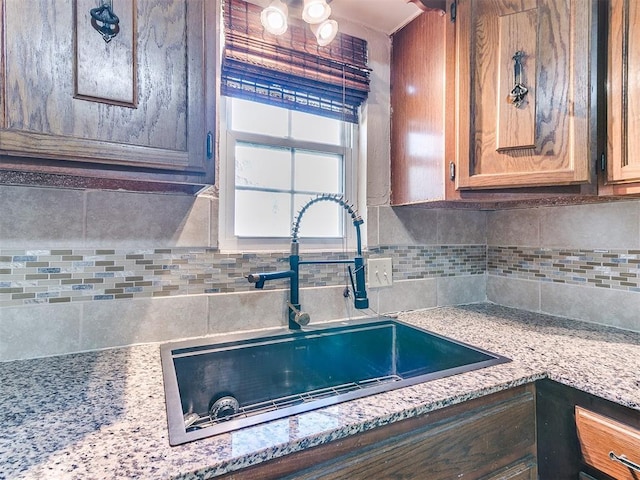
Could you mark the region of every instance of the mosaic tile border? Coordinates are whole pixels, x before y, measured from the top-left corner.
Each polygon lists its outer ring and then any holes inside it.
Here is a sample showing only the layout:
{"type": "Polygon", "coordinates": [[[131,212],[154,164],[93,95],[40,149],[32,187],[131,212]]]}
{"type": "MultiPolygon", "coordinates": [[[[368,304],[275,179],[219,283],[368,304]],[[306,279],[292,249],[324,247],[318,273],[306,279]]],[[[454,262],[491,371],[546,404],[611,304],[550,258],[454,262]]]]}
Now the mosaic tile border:
{"type": "Polygon", "coordinates": [[[552,282],[613,289],[640,292],[640,250],[557,249],[505,246],[489,246],[487,256],[487,270],[490,275],[505,276],[545,282],[552,282]]]}
{"type": "MultiPolygon", "coordinates": [[[[254,288],[245,278],[251,272],[284,270],[288,268],[288,253],[248,253],[228,254],[205,248],[161,248],[130,250],[102,249],[0,250],[0,307],[16,305],[128,299],[166,296],[249,291],[254,288]]],[[[393,257],[394,279],[405,280],[429,277],[482,274],[486,272],[486,246],[384,246],[369,250],[366,255],[370,257],[393,257]]],[[[340,285],[348,281],[345,265],[305,265],[301,272],[301,287],[340,285]]],[[[317,252],[303,255],[305,260],[341,260],[352,258],[353,253],[317,252]]],[[[274,282],[265,285],[265,289],[282,288],[274,282]]]]}
{"type": "Polygon", "coordinates": [[[391,257],[393,261],[393,274],[394,280],[406,280],[438,277],[485,274],[486,270],[486,262],[487,254],[485,245],[399,246],[382,246],[370,250],[370,257],[391,257]]]}

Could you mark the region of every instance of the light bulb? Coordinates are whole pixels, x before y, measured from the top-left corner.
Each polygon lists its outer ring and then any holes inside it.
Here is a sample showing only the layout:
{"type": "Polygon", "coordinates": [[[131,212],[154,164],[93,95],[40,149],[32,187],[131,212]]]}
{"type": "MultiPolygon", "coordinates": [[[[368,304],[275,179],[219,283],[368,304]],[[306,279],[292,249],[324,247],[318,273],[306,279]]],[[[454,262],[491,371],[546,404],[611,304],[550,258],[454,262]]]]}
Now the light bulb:
{"type": "Polygon", "coordinates": [[[320,23],[329,18],[331,11],[330,7],[325,0],[305,0],[302,15],[304,21],[310,24],[315,24],[320,23]]]}
{"type": "Polygon", "coordinates": [[[320,46],[325,46],[329,44],[336,36],[338,32],[338,23],[334,20],[325,20],[324,22],[315,25],[311,25],[311,29],[316,37],[317,41],[320,46]]]}
{"type": "Polygon", "coordinates": [[[287,5],[280,0],[273,0],[270,5],[263,10],[261,14],[261,22],[264,28],[270,33],[276,35],[284,34],[288,28],[287,21],[288,10],[287,5]]]}

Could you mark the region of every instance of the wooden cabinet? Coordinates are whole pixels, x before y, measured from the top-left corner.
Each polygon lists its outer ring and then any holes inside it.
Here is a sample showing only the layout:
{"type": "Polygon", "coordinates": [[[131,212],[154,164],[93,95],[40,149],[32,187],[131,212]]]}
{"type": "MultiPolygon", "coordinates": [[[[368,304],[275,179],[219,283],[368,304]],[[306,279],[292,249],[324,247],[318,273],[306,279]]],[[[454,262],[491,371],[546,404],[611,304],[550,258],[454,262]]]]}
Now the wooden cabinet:
{"type": "MultiPolygon", "coordinates": [[[[602,480],[613,478],[627,478],[613,473],[605,474],[594,466],[594,461],[584,454],[583,444],[585,440],[584,433],[580,433],[576,425],[576,411],[587,411],[601,418],[605,416],[610,425],[623,425],[630,432],[640,432],[640,411],[623,406],[549,380],[543,380],[536,383],[538,462],[538,472],[541,480],[597,479],[602,480]]],[[[637,453],[636,447],[632,447],[626,454],[637,453]]],[[[609,461],[607,449],[605,462],[615,462],[609,461]]]]}
{"type": "Polygon", "coordinates": [[[278,478],[304,479],[319,478],[327,479],[410,478],[435,480],[456,478],[479,479],[537,479],[535,425],[535,406],[533,385],[502,392],[382,427],[279,459],[229,475],[225,478],[259,479],[278,478]]]}
{"type": "Polygon", "coordinates": [[[608,54],[607,71],[608,77],[607,88],[607,144],[606,153],[607,163],[606,186],[603,190],[607,193],[619,194],[630,193],[640,193],[640,119],[640,106],[637,101],[640,90],[640,4],[634,1],[622,0],[611,0],[608,4],[608,54]]]}
{"type": "Polygon", "coordinates": [[[457,77],[457,157],[458,169],[457,184],[460,189],[562,185],[588,183],[594,181],[596,117],[596,92],[592,79],[596,64],[597,40],[595,36],[597,12],[595,2],[580,0],[530,0],[518,2],[506,2],[498,0],[458,0],[456,21],[457,77]]]}
{"type": "Polygon", "coordinates": [[[100,3],[90,0],[2,0],[2,47],[0,139],[0,169],[178,182],[209,183],[213,182],[213,137],[215,121],[214,99],[211,95],[213,80],[206,72],[215,59],[206,61],[205,47],[215,42],[215,9],[204,0],[113,0],[113,10],[120,20],[118,34],[107,43],[93,26],[90,10],[100,3]]]}
{"type": "Polygon", "coordinates": [[[576,424],[578,437],[584,462],[597,470],[617,479],[626,480],[636,480],[640,474],[640,430],[602,415],[593,412],[587,409],[577,406],[575,410],[576,424]]]}
{"type": "Polygon", "coordinates": [[[597,194],[596,164],[603,136],[599,126],[604,77],[598,63],[603,59],[600,38],[601,4],[591,0],[557,0],[510,2],[495,0],[459,0],[448,4],[457,7],[452,11],[427,10],[392,36],[391,87],[391,205],[402,205],[447,200],[464,200],[489,203],[567,198],[578,202],[581,196],[597,194]],[[516,55],[518,51],[517,82],[528,89],[518,106],[510,95],[516,84],[516,55]]]}

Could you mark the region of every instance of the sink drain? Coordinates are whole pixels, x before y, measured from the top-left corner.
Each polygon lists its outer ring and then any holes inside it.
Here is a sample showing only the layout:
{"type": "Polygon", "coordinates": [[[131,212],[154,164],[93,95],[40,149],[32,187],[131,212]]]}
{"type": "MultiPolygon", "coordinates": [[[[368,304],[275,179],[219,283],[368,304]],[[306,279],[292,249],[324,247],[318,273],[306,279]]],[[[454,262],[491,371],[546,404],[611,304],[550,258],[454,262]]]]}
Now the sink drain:
{"type": "Polygon", "coordinates": [[[209,413],[211,420],[227,420],[234,416],[239,411],[239,403],[233,395],[227,394],[214,396],[210,402],[209,413]]]}

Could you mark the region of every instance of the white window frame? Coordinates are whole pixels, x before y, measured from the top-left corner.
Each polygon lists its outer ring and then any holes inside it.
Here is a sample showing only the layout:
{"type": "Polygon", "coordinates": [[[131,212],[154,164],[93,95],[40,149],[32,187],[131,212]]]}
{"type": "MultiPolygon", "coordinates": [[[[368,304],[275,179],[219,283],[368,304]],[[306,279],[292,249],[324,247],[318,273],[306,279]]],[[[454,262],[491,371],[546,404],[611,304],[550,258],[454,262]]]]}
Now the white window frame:
{"type": "MultiPolygon", "coordinates": [[[[234,232],[235,198],[235,161],[234,154],[236,142],[245,142],[324,152],[342,155],[344,160],[344,198],[355,205],[358,198],[356,173],[358,154],[358,124],[345,123],[343,131],[343,146],[333,146],[288,138],[278,138],[230,130],[230,107],[232,99],[227,97],[221,97],[220,133],[220,162],[219,171],[220,175],[219,216],[219,249],[224,252],[265,251],[290,251],[290,237],[237,237],[234,232]]],[[[300,239],[301,250],[344,251],[351,251],[356,249],[355,231],[350,216],[344,212],[342,229],[343,237],[304,237],[300,239]]],[[[306,217],[302,217],[301,228],[303,234],[304,224],[306,217]]],[[[336,209],[342,209],[338,204],[334,204],[336,209]]]]}

